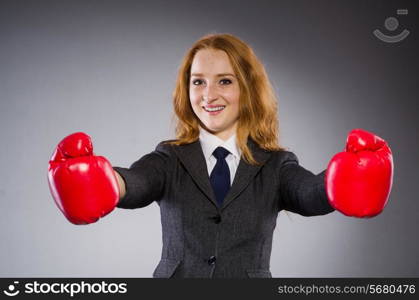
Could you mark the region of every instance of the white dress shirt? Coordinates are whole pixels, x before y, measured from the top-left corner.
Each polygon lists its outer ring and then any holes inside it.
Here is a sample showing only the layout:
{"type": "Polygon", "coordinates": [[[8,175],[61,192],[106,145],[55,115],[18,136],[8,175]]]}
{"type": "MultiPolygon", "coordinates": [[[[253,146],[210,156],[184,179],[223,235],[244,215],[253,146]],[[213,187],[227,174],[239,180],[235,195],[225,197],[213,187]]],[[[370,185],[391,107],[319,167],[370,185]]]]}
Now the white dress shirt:
{"type": "Polygon", "coordinates": [[[225,158],[229,168],[230,172],[230,185],[232,185],[240,160],[241,155],[241,151],[236,142],[236,134],[232,135],[226,142],[216,136],[207,131],[201,127],[199,127],[200,133],[199,138],[200,142],[207,165],[208,175],[210,176],[211,173],[216,164],[217,160],[213,154],[215,149],[220,146],[226,148],[230,153],[225,158]]]}

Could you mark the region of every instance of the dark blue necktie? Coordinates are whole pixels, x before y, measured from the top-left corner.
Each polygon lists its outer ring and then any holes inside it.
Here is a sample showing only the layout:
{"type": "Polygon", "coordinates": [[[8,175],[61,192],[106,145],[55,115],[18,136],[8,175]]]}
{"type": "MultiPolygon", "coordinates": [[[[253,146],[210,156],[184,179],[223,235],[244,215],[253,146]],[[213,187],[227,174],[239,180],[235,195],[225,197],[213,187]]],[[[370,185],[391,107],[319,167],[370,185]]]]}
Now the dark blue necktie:
{"type": "Polygon", "coordinates": [[[222,147],[217,147],[213,153],[217,160],[216,164],[210,175],[210,181],[212,186],[219,206],[221,206],[226,195],[230,187],[230,171],[227,163],[225,159],[230,152],[222,147]]]}

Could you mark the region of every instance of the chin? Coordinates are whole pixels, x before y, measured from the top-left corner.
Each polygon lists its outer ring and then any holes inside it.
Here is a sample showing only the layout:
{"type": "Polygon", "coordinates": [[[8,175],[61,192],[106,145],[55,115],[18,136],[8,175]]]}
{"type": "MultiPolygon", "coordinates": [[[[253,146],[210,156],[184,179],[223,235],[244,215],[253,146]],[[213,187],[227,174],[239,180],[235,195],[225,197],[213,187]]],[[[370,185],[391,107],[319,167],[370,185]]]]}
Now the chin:
{"type": "Polygon", "coordinates": [[[205,128],[211,132],[214,133],[216,133],[223,130],[223,127],[219,126],[218,126],[215,124],[205,124],[205,128]]]}
{"type": "Polygon", "coordinates": [[[220,131],[218,128],[216,128],[212,127],[208,126],[203,127],[209,132],[213,134],[215,134],[220,131]]]}

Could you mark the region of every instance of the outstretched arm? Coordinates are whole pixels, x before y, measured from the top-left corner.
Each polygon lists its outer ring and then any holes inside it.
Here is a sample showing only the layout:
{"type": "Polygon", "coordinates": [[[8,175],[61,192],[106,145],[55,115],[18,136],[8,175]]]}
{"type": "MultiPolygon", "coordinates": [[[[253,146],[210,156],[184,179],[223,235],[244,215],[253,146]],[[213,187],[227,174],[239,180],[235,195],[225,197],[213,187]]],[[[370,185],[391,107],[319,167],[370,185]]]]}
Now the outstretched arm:
{"type": "Polygon", "coordinates": [[[170,152],[167,146],[159,144],[153,152],[145,155],[131,165],[130,168],[113,167],[114,171],[118,174],[117,177],[121,194],[117,207],[122,208],[127,208],[131,209],[144,207],[150,204],[154,201],[159,201],[163,196],[167,181],[170,176],[170,152]]]}
{"type": "Polygon", "coordinates": [[[291,152],[287,152],[284,161],[281,166],[280,173],[280,208],[305,216],[323,215],[334,211],[334,208],[329,204],[326,193],[324,175],[325,177],[325,171],[321,172],[320,174],[316,175],[299,165],[296,155],[291,152]]]}

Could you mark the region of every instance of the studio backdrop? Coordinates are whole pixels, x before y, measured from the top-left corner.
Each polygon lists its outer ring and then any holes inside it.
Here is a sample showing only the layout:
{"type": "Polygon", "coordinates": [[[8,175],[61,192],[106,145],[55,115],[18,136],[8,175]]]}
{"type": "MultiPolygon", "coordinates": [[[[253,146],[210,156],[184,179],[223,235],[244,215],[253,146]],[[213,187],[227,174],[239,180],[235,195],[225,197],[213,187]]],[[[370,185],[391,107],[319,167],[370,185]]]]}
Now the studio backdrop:
{"type": "Polygon", "coordinates": [[[326,216],[306,217],[281,211],[275,229],[270,268],[274,277],[419,277],[419,203],[417,194],[419,159],[419,109],[418,10],[413,1],[154,1],[0,1],[0,8],[0,212],[0,277],[150,277],[160,259],[162,243],[160,214],[156,202],[142,209],[129,210],[117,209],[94,224],[77,226],[69,223],[56,206],[48,188],[47,175],[48,162],[57,143],[68,134],[82,130],[92,137],[95,154],[107,157],[114,166],[127,167],[142,156],[152,151],[160,141],[175,138],[172,93],[181,59],[193,42],[207,33],[232,33],[248,43],[265,66],[279,100],[280,143],[298,156],[301,165],[314,173],[322,172],[334,154],[344,149],[347,133],[354,128],[362,128],[385,138],[392,150],[395,164],[393,186],[388,203],[382,214],[370,219],[349,218],[336,211],[326,216]]]}

